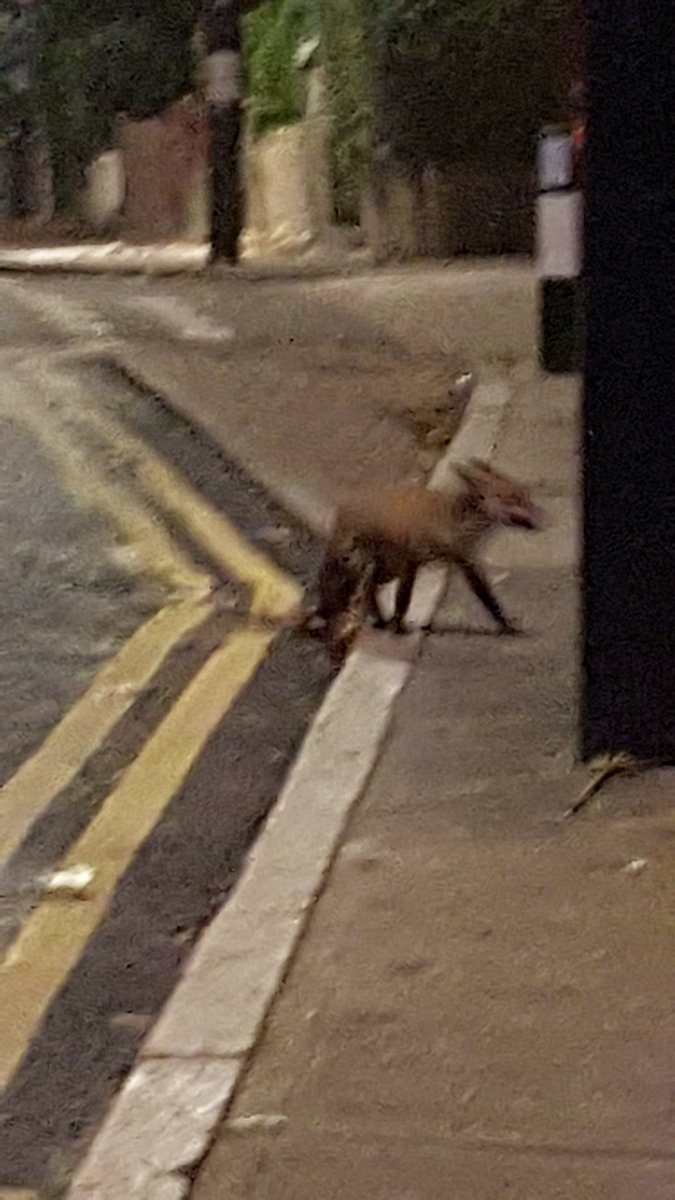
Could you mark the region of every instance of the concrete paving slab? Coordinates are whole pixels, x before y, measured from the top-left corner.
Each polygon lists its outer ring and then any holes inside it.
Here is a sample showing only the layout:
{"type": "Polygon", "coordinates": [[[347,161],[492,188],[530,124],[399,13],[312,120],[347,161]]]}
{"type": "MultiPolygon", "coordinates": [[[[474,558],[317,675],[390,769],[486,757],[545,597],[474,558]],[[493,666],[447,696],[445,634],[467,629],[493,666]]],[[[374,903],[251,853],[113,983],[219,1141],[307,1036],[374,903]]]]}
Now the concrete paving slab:
{"type": "Polygon", "coordinates": [[[471,1145],[446,1139],[439,1144],[430,1139],[352,1135],[339,1128],[328,1131],[292,1131],[270,1137],[260,1133],[247,1137],[225,1134],[212,1155],[193,1192],[193,1200],[224,1200],[245,1195],[248,1200],[377,1200],[503,1200],[506,1195],[525,1200],[645,1200],[670,1200],[675,1190],[675,1167],[671,1161],[627,1155],[619,1147],[613,1155],[575,1154],[565,1148],[471,1145]]]}

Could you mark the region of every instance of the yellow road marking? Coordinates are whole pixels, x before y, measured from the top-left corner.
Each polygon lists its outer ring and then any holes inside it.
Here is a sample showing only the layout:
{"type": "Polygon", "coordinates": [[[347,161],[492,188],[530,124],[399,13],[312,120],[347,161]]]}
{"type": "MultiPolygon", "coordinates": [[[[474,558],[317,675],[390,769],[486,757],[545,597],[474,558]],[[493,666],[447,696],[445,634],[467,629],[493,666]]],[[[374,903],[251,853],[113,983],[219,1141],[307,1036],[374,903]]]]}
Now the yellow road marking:
{"type": "Polygon", "coordinates": [[[60,866],[82,861],[95,870],[90,898],[70,901],[46,898],[27,920],[0,967],[0,1087],[8,1085],[48,1007],[77,962],[87,942],[105,914],[117,882],[159,819],[223,716],[264,658],[274,635],[255,629],[245,629],[229,637],[197,674],[107,798],[99,812],[60,866]]]}
{"type": "Polygon", "coordinates": [[[302,592],[297,583],[261,553],[252,547],[230,522],[188,484],[181,475],[146,444],[100,412],[74,402],[72,390],[60,384],[64,409],[103,439],[113,451],[122,449],[133,458],[135,475],[166,511],[175,516],[227,574],[231,574],[252,588],[253,596],[251,609],[255,614],[273,617],[282,616],[299,602],[302,592]]]}
{"type": "MultiPolygon", "coordinates": [[[[40,441],[46,451],[56,462],[65,485],[78,502],[101,512],[120,529],[138,555],[137,569],[140,565],[179,592],[206,595],[210,591],[212,582],[207,574],[199,570],[176,546],[157,520],[134,499],[128,485],[102,475],[92,468],[92,456],[75,443],[66,433],[56,411],[46,405],[36,405],[34,394],[27,394],[24,403],[12,405],[12,415],[30,428],[40,441]]],[[[49,375],[49,389],[53,394],[56,377],[49,375]]],[[[28,376],[17,370],[14,377],[22,375],[28,392],[28,376]]],[[[129,567],[133,570],[134,562],[130,560],[129,567]]]]}
{"type": "Polygon", "coordinates": [[[76,775],[152,677],[170,651],[185,634],[206,620],[213,610],[199,600],[211,591],[211,578],[193,566],[139,502],[135,502],[128,489],[97,474],[88,455],[67,436],[47,405],[36,404],[35,389],[29,389],[29,378],[25,371],[16,371],[10,398],[3,396],[3,408],[37,435],[48,455],[54,459],[66,485],[76,498],[103,512],[129,538],[139,557],[131,567],[142,565],[190,598],[164,608],[138,629],[113,660],[105,665],[85,692],[37,750],[0,790],[0,867],[16,851],[36,819],[48,808],[52,800],[76,775]],[[16,378],[21,380],[24,394],[16,401],[16,378]]]}
{"type": "Polygon", "coordinates": [[[101,669],[88,689],[52,731],[38,749],[0,790],[0,866],[18,849],[32,825],[48,807],[54,797],[76,777],[83,765],[132,705],[147,685],[173,647],[190,631],[205,621],[212,614],[213,606],[195,601],[185,601],[167,606],[138,629],[112,660],[101,669]]]}
{"type": "MultiPolygon", "coordinates": [[[[75,774],[94,739],[103,736],[91,710],[106,691],[113,698],[116,678],[128,680],[130,668],[151,673],[151,660],[177,641],[182,621],[186,630],[208,616],[211,606],[198,603],[210,589],[211,579],[178,552],[167,534],[122,484],[93,470],[89,456],[64,429],[64,412],[96,433],[114,453],[133,456],[134,477],[163,508],[179,519],[224,570],[251,587],[253,613],[281,616],[299,601],[299,585],[249,545],[236,529],[143,443],[98,414],[74,404],[67,379],[50,374],[45,382],[51,394],[57,389],[63,399],[62,412],[35,408],[33,394],[15,414],[34,431],[58,462],[67,487],[77,497],[114,519],[137,548],[142,564],[192,598],[165,610],[134,636],[40,749],[8,785],[11,811],[19,806],[27,785],[42,806],[75,774]],[[152,625],[153,637],[144,641],[152,625]]],[[[107,910],[117,883],[162,815],[219,721],[263,660],[275,635],[250,627],[230,637],[200,670],[107,798],[96,817],[60,865],[84,861],[95,873],[90,895],[81,901],[43,900],[24,925],[0,967],[0,1087],[11,1080],[39,1024],[107,910]]],[[[17,845],[22,835],[18,826],[10,829],[8,845],[17,845]]],[[[118,710],[133,700],[118,690],[118,710]]],[[[121,711],[107,718],[112,728],[121,711]]],[[[31,376],[23,373],[26,388],[31,376]]]]}

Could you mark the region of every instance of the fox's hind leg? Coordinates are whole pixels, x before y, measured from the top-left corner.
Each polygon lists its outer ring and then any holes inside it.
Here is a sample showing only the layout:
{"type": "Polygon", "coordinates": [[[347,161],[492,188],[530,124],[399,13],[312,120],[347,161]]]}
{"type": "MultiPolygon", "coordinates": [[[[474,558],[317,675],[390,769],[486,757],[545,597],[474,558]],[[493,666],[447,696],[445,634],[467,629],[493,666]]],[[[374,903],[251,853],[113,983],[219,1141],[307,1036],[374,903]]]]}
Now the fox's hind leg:
{"type": "Polygon", "coordinates": [[[387,570],[386,565],[376,560],[366,586],[366,602],[368,614],[373,617],[376,629],[390,629],[397,633],[405,632],[404,619],[409,606],[416,575],[416,564],[406,567],[396,586],[394,616],[386,618],[382,611],[379,600],[379,590],[392,579],[391,570],[387,570]]]}
{"type": "Polygon", "coordinates": [[[334,666],[340,666],[362,622],[365,599],[371,572],[371,565],[359,545],[353,542],[338,549],[329,547],[324,557],[317,582],[318,592],[318,605],[312,618],[324,626],[318,634],[327,645],[334,666]]]}
{"type": "Polygon", "coordinates": [[[388,622],[382,612],[379,600],[379,589],[389,580],[382,565],[376,560],[371,566],[366,577],[364,591],[364,605],[366,618],[371,616],[375,629],[383,629],[387,627],[388,622]]]}
{"type": "Polygon", "coordinates": [[[472,591],[497,623],[502,633],[515,634],[520,631],[506,617],[482,572],[472,563],[464,561],[459,564],[472,591]]]}
{"type": "Polygon", "coordinates": [[[416,564],[411,564],[405,571],[399,580],[397,585],[394,615],[391,622],[391,626],[395,633],[402,634],[407,630],[405,619],[411,599],[416,577],[416,564]]]}
{"type": "Polygon", "coordinates": [[[317,581],[318,603],[315,616],[328,624],[338,616],[344,613],[349,606],[360,581],[360,574],[353,552],[335,553],[329,549],[324,556],[317,581]]]}

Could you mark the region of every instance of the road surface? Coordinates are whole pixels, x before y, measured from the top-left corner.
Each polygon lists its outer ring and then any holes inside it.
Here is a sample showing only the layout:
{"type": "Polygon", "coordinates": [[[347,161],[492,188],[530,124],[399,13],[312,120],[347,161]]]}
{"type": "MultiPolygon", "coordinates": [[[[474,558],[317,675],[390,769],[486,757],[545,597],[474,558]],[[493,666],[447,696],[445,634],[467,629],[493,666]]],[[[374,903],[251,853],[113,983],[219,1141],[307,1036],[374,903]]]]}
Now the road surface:
{"type": "Polygon", "coordinates": [[[208,440],[161,404],[88,361],[57,331],[17,319],[17,309],[3,303],[1,321],[0,455],[4,622],[0,636],[0,872],[0,1084],[0,1187],[58,1196],[177,976],[196,936],[226,897],[325,690],[329,667],[319,646],[266,630],[257,614],[288,609],[314,574],[320,546],[208,440]],[[81,866],[91,878],[83,893],[58,890],[58,872],[81,866]]]}

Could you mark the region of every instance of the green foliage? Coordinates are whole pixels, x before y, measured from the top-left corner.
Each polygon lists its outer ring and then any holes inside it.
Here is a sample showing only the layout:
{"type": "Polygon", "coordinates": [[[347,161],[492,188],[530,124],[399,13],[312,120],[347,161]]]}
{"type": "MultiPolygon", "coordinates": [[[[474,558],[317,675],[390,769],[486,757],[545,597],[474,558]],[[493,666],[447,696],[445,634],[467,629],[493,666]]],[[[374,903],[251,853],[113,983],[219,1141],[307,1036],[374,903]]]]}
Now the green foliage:
{"type": "MultiPolygon", "coordinates": [[[[331,119],[336,216],[344,220],[357,220],[361,185],[367,173],[375,123],[379,140],[389,142],[397,160],[416,169],[425,162],[488,160],[530,156],[533,131],[556,110],[555,47],[574,0],[267,0],[245,16],[244,60],[251,127],[254,137],[302,118],[305,105],[304,73],[294,63],[301,42],[320,31],[331,119]]],[[[190,89],[193,72],[191,37],[201,5],[199,0],[72,0],[44,0],[39,6],[39,99],[52,149],[57,201],[62,207],[78,188],[84,166],[111,141],[116,114],[145,117],[159,111],[190,89]]]]}
{"type": "Polygon", "coordinates": [[[332,123],[332,150],[336,215],[343,220],[358,220],[360,187],[367,170],[370,135],[370,79],[360,0],[267,0],[245,18],[245,66],[250,128],[254,137],[300,120],[305,112],[306,92],[303,73],[295,64],[296,52],[304,40],[319,34],[321,59],[326,69],[327,101],[332,123]]]}
{"type": "Polygon", "coordinates": [[[317,32],[319,0],[269,0],[244,18],[244,64],[249,110],[250,128],[255,138],[273,129],[296,122],[303,116],[305,104],[305,87],[302,72],[295,66],[295,55],[302,41],[317,32]]]}
{"type": "Polygon", "coordinates": [[[388,143],[398,164],[416,171],[428,163],[476,162],[499,167],[500,162],[531,158],[533,135],[539,122],[557,110],[555,67],[574,0],[324,0],[322,7],[322,45],[327,78],[327,98],[333,126],[333,166],[336,215],[343,220],[357,221],[361,186],[370,169],[372,140],[388,143]]]}
{"type": "Polygon", "coordinates": [[[370,156],[372,121],[372,97],[370,53],[363,22],[362,0],[327,0],[322,6],[321,32],[326,81],[327,105],[332,127],[331,137],[335,215],[340,222],[359,223],[361,189],[367,177],[370,156]]]}
{"type": "Polygon", "coordinates": [[[97,29],[89,40],[88,66],[89,78],[88,90],[93,103],[110,118],[121,112],[138,119],[156,114],[191,89],[195,65],[192,59],[190,40],[192,33],[191,25],[158,28],[148,18],[131,22],[117,19],[97,29]]]}
{"type": "Polygon", "coordinates": [[[111,134],[110,120],[91,105],[82,82],[88,77],[87,45],[84,39],[62,37],[53,42],[39,57],[38,100],[43,116],[52,165],[55,204],[59,210],[67,209],[81,183],[85,166],[108,141],[111,134]]]}
{"type": "Polygon", "coordinates": [[[293,61],[298,43],[319,25],[331,123],[335,211],[338,220],[358,221],[362,186],[368,173],[374,136],[390,145],[398,162],[417,170],[426,162],[485,161],[497,166],[501,161],[530,158],[532,137],[539,121],[555,109],[555,84],[549,50],[568,16],[572,0],[269,0],[246,19],[246,59],[251,125],[254,136],[300,119],[304,110],[304,85],[293,61]]]}
{"type": "Polygon", "coordinates": [[[100,0],[50,0],[40,6],[38,30],[38,100],[44,119],[51,151],[57,207],[67,207],[81,183],[84,167],[112,141],[115,117],[122,113],[138,118],[153,115],[190,90],[194,68],[191,40],[198,9],[197,0],[118,0],[111,17],[111,5],[100,0]]]}
{"type": "MultiPolygon", "coordinates": [[[[482,40],[508,27],[525,10],[533,7],[529,0],[371,0],[364,12],[369,31],[375,35],[384,34],[397,44],[399,51],[415,54],[438,53],[438,42],[432,43],[432,38],[448,38],[475,35],[482,40]]],[[[562,14],[568,10],[565,0],[542,0],[537,7],[562,14]]]]}
{"type": "Polygon", "coordinates": [[[499,169],[500,163],[531,160],[532,140],[540,123],[556,112],[559,104],[560,64],[573,0],[372,0],[367,9],[367,29],[376,64],[378,138],[390,145],[397,160],[416,171],[426,163],[471,162],[499,169]]]}
{"type": "Polygon", "coordinates": [[[25,116],[34,117],[34,99],[31,87],[32,65],[31,59],[34,40],[35,14],[30,10],[13,10],[0,11],[0,139],[5,136],[11,123],[17,119],[25,116]]]}

